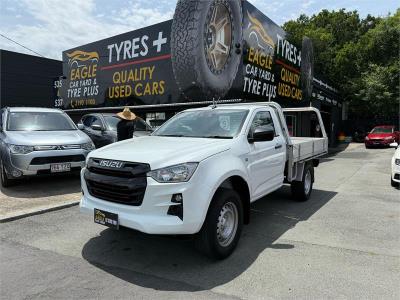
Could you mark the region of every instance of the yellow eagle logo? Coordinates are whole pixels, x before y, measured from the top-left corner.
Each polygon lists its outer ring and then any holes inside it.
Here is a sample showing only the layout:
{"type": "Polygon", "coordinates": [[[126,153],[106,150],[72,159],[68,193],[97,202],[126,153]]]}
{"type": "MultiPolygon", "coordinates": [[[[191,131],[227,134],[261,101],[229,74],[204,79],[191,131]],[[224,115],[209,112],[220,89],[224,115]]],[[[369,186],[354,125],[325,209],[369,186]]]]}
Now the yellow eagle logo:
{"type": "Polygon", "coordinates": [[[75,63],[76,63],[78,67],[80,66],[79,62],[85,62],[90,60],[93,62],[98,62],[99,58],[99,56],[97,52],[87,52],[79,50],[75,50],[75,51],[65,54],[68,56],[69,60],[69,64],[72,65],[75,63]]]}
{"type": "Polygon", "coordinates": [[[273,40],[268,34],[263,26],[263,25],[258,19],[254,17],[247,11],[247,14],[251,24],[249,26],[250,33],[249,36],[250,36],[254,34],[260,47],[265,48],[260,45],[259,40],[260,39],[267,45],[271,48],[275,48],[275,44],[273,40]]]}

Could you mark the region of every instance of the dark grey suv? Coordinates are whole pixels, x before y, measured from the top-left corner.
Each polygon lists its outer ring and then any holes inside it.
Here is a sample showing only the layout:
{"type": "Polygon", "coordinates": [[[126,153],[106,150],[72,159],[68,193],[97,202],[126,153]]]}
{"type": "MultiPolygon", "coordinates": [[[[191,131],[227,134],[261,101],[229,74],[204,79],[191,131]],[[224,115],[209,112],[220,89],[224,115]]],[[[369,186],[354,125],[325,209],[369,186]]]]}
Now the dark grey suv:
{"type": "MultiPolygon", "coordinates": [[[[96,147],[99,148],[117,141],[117,125],[120,120],[115,114],[107,113],[94,113],[92,114],[88,114],[83,116],[78,124],[78,127],[91,138],[96,147]]],[[[141,118],[137,118],[135,121],[135,131],[133,137],[148,135],[152,132],[152,128],[141,118]]]]}

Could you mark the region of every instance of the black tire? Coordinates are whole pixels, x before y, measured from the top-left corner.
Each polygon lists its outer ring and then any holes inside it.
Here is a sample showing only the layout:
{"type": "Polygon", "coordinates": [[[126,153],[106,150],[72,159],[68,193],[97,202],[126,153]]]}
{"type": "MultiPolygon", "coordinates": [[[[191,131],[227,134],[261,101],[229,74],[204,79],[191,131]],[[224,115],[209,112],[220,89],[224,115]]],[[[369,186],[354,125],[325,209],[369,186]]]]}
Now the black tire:
{"type": "Polygon", "coordinates": [[[243,223],[243,208],[242,203],[238,194],[236,191],[229,189],[219,189],[216,193],[210,206],[205,220],[201,230],[196,236],[195,240],[197,249],[213,259],[223,259],[229,256],[234,250],[237,245],[241,234],[243,223]],[[227,205],[234,205],[237,210],[237,225],[236,230],[229,238],[226,245],[222,245],[217,233],[220,228],[218,225],[221,219],[221,214],[223,210],[227,205]]]}
{"type": "Polygon", "coordinates": [[[301,60],[301,77],[302,91],[303,99],[306,100],[310,99],[312,95],[313,86],[314,70],[314,54],[312,42],[308,37],[304,37],[302,41],[301,60]]]}
{"type": "Polygon", "coordinates": [[[399,183],[395,181],[391,178],[391,186],[394,187],[399,187],[400,185],[400,183],[399,183]]]}
{"type": "Polygon", "coordinates": [[[365,148],[367,149],[371,148],[371,147],[365,144],[365,148]]]}
{"type": "Polygon", "coordinates": [[[306,164],[304,168],[302,179],[301,181],[293,181],[291,184],[291,190],[293,198],[297,201],[306,201],[310,198],[312,191],[314,179],[314,169],[312,165],[313,164],[306,164]],[[309,187],[306,183],[309,180],[311,180],[309,187]],[[306,176],[311,176],[310,178],[306,176]]]}
{"type": "Polygon", "coordinates": [[[189,100],[204,100],[204,96],[208,99],[224,97],[231,87],[237,73],[241,60],[242,22],[242,9],[240,0],[216,0],[212,1],[192,0],[179,0],[176,6],[171,32],[171,58],[174,75],[178,86],[182,94],[189,100]],[[214,32],[208,24],[211,24],[212,13],[217,6],[221,7],[229,18],[231,30],[231,35],[227,35],[230,40],[228,54],[226,60],[222,60],[221,64],[216,68],[213,67],[213,60],[208,57],[206,53],[208,49],[212,48],[211,45],[216,45],[214,32]]]}
{"type": "Polygon", "coordinates": [[[0,159],[0,182],[2,187],[6,188],[12,186],[14,182],[13,180],[8,178],[2,161],[0,159]]]}

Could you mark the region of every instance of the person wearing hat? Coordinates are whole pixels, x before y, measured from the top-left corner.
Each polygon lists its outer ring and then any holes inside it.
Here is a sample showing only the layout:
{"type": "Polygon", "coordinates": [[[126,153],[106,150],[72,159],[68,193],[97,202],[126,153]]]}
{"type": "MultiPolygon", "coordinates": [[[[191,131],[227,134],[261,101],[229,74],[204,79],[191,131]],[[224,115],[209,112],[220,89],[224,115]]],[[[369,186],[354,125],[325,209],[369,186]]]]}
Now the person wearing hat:
{"type": "Polygon", "coordinates": [[[135,122],[136,116],[133,112],[132,113],[128,107],[125,107],[123,111],[116,114],[121,119],[117,125],[117,137],[118,141],[120,141],[132,138],[135,130],[135,122]]]}

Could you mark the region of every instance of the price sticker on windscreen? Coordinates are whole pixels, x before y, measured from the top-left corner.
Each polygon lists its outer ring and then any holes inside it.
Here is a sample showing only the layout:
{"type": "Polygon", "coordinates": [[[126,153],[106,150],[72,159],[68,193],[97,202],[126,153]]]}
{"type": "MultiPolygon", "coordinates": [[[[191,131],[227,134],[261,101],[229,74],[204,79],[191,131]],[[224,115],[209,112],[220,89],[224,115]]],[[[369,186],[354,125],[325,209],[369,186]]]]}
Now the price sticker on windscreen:
{"type": "Polygon", "coordinates": [[[230,131],[231,127],[230,122],[230,117],[228,116],[219,116],[219,125],[223,130],[230,131]]]}

